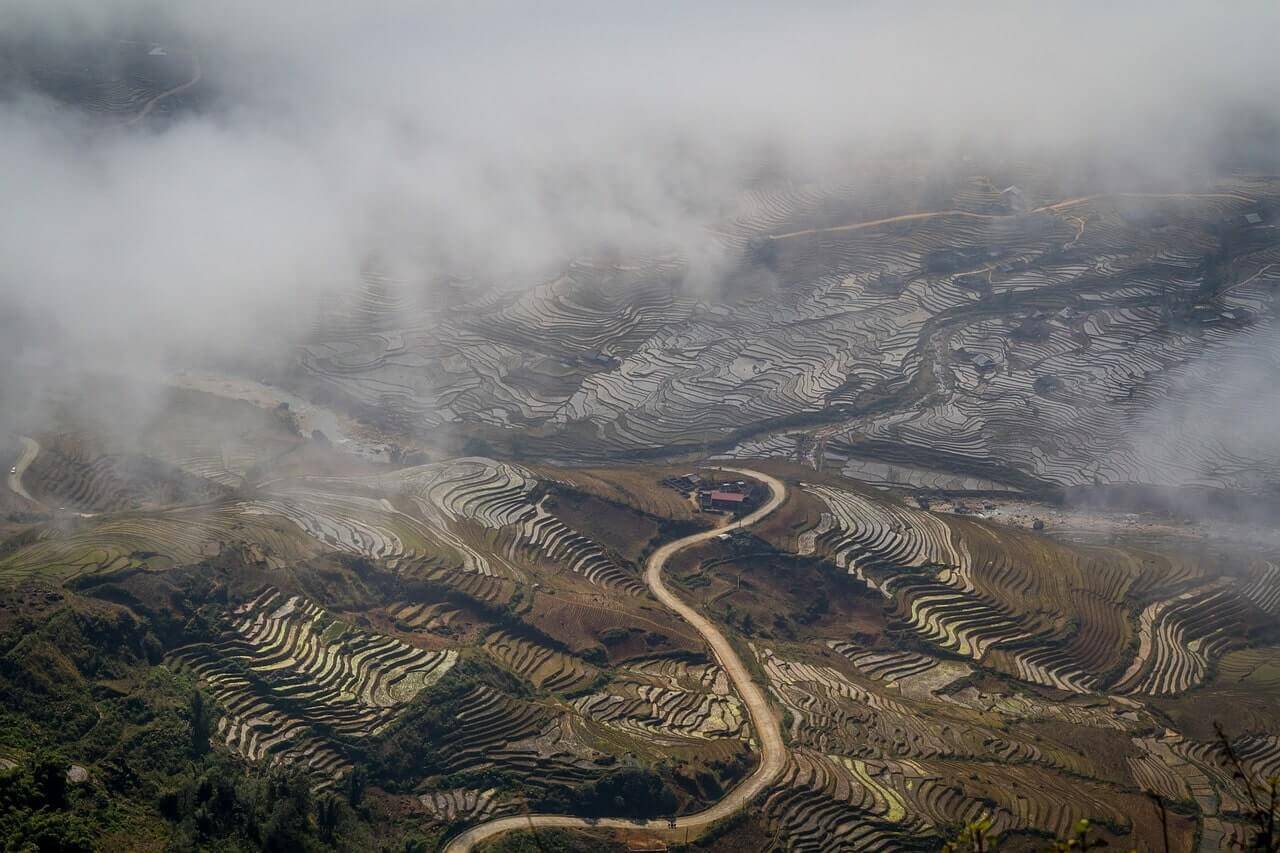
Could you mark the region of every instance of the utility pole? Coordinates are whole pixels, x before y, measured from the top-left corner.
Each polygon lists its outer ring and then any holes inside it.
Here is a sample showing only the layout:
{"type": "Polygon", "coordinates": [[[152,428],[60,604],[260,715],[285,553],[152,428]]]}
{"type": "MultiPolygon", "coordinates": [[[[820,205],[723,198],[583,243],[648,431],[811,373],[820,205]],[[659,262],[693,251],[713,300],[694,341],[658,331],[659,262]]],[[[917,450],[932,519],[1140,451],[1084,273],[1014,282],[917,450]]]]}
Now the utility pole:
{"type": "Polygon", "coordinates": [[[535,845],[539,851],[546,853],[540,838],[538,837],[532,816],[529,810],[528,801],[524,800],[522,803],[522,807],[529,826],[529,831],[535,845]]]}

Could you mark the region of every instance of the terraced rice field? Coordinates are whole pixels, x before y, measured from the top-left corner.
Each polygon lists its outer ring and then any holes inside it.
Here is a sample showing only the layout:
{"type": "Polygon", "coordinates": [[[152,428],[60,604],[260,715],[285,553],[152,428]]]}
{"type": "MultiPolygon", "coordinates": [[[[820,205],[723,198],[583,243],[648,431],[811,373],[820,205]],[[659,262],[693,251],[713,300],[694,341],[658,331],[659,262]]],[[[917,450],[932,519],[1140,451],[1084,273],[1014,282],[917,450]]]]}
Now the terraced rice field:
{"type": "Polygon", "coordinates": [[[608,741],[630,745],[629,749],[658,754],[664,749],[678,749],[700,753],[709,741],[745,739],[749,734],[749,722],[745,711],[731,689],[726,673],[716,665],[692,664],[669,658],[634,659],[606,671],[573,655],[553,649],[537,641],[498,630],[484,639],[483,648],[492,658],[537,689],[566,696],[562,709],[592,725],[591,730],[608,741]]]}
{"type": "Polygon", "coordinates": [[[42,530],[36,541],[0,558],[0,582],[16,584],[30,578],[63,579],[130,568],[166,569],[181,565],[192,565],[219,555],[225,548],[243,546],[264,565],[277,567],[316,554],[316,546],[292,528],[266,518],[248,519],[230,506],[166,510],[143,514],[128,513],[79,520],[72,529],[53,527],[42,530]]]}
{"type": "Polygon", "coordinates": [[[984,521],[920,510],[874,490],[828,477],[801,486],[796,520],[761,534],[780,550],[818,558],[856,578],[896,625],[894,639],[870,637],[758,641],[752,647],[775,699],[786,709],[791,758],[786,772],[760,801],[762,826],[787,850],[904,849],[935,844],[958,824],[988,815],[996,833],[1031,830],[1062,834],[1087,816],[1126,847],[1161,831],[1149,803],[1131,791],[1156,793],[1194,815],[1169,829],[1180,845],[1201,850],[1232,849],[1246,833],[1238,817],[1244,790],[1203,717],[1194,735],[1168,727],[1166,712],[1194,700],[1178,717],[1220,713],[1248,777],[1259,781],[1280,767],[1276,718],[1266,699],[1277,687],[1274,649],[1252,646],[1276,617],[1277,573],[1274,561],[1254,560],[1226,565],[1168,557],[1131,546],[1070,545],[984,521]]]}
{"type": "Polygon", "coordinates": [[[436,791],[418,796],[419,800],[426,812],[434,817],[440,824],[451,824],[459,821],[476,822],[512,811],[514,807],[509,804],[503,804],[498,796],[498,789],[491,788],[482,790],[476,789],[452,789],[444,791],[436,791]]]}
{"type": "MultiPolygon", "coordinates": [[[[215,640],[174,650],[170,662],[193,671],[224,711],[219,739],[249,760],[306,766],[326,785],[351,768],[341,741],[383,735],[411,699],[454,667],[460,643],[526,685],[511,695],[479,683],[458,702],[457,729],[432,773],[510,772],[531,790],[597,779],[619,754],[684,761],[747,755],[757,734],[720,666],[705,663],[704,638],[651,599],[636,567],[672,526],[707,523],[692,501],[657,483],[715,458],[773,458],[793,483],[790,519],[708,547],[710,560],[749,547],[769,570],[844,596],[844,610],[727,618],[741,583],[706,598],[704,615],[725,615],[786,720],[787,767],[752,804],[751,818],[785,850],[931,848],[956,825],[988,814],[996,831],[1062,833],[1087,816],[1126,846],[1153,838],[1148,792],[1176,804],[1178,848],[1230,849],[1241,840],[1245,792],[1197,712],[1231,712],[1230,744],[1251,778],[1280,772],[1279,666],[1273,624],[1280,611],[1280,563],[1269,554],[1168,553],[1130,540],[1070,542],[905,503],[887,490],[1019,494],[1028,500],[1121,487],[1185,487],[1264,497],[1280,477],[1276,455],[1204,411],[1228,411],[1233,422],[1266,422],[1265,395],[1249,395],[1249,377],[1276,375],[1274,303],[1280,257],[1272,226],[1245,218],[1280,203],[1276,179],[1232,177],[1196,193],[1064,196],[1042,172],[1016,165],[1005,176],[940,181],[926,193],[891,191],[894,175],[861,175],[844,186],[762,185],[745,194],[714,227],[742,288],[690,290],[685,263],[672,256],[578,262],[532,286],[460,288],[448,305],[421,305],[413,285],[370,263],[355,294],[326,303],[300,352],[294,390],[405,441],[351,465],[311,469],[286,457],[326,452],[249,403],[217,434],[200,428],[204,404],[187,399],[187,416],[143,436],[149,464],[52,436],[25,479],[45,504],[98,515],[40,520],[0,555],[0,581],[11,584],[131,569],[156,571],[235,559],[262,573],[307,572],[312,561],[379,575],[341,620],[310,600],[268,588],[228,617],[215,640]],[[404,466],[383,462],[423,448],[439,461],[404,466]],[[615,511],[642,520],[618,534],[607,532],[615,511]],[[451,455],[463,440],[470,446],[497,457],[451,455]]],[[[456,781],[412,797],[437,824],[485,822],[513,808],[488,782],[456,781]]],[[[131,83],[109,109],[140,109],[131,83]]]]}
{"type": "Polygon", "coordinates": [[[573,707],[585,717],[651,745],[687,746],[689,741],[746,738],[749,734],[749,721],[745,710],[731,690],[726,673],[717,665],[690,665],[673,660],[656,659],[629,663],[619,668],[607,688],[574,700],[573,707]]]}
{"type": "Polygon", "coordinates": [[[541,704],[510,698],[489,687],[478,686],[464,698],[456,718],[458,725],[443,749],[444,755],[437,769],[444,774],[499,769],[520,776],[526,788],[539,788],[559,784],[576,784],[600,776],[601,766],[594,760],[602,756],[567,732],[562,725],[559,712],[541,704]]]}
{"type": "MultiPolygon", "coordinates": [[[[841,667],[808,662],[761,647],[755,649],[774,693],[791,715],[791,757],[787,770],[762,799],[763,819],[786,850],[931,849],[959,823],[990,817],[995,832],[1032,829],[1065,835],[1077,820],[1086,817],[1126,836],[1146,837],[1151,825],[1134,820],[1142,801],[1123,802],[1123,792],[1133,786],[1191,803],[1192,787],[1203,792],[1206,815],[1215,819],[1221,809],[1229,811],[1239,787],[1218,769],[1210,777],[1163,741],[1143,739],[1151,719],[1132,706],[1097,702],[1067,704],[953,688],[970,676],[963,667],[942,678],[934,674],[952,664],[916,654],[875,652],[844,644],[840,654],[859,668],[854,676],[841,667]],[[1047,734],[1055,716],[1058,722],[1109,733],[1131,756],[1126,768],[1111,767],[1047,734]]],[[[1240,741],[1268,762],[1273,754],[1270,742],[1240,741]]],[[[1211,756],[1200,761],[1220,767],[1211,756]]]]}
{"type": "Polygon", "coordinates": [[[1279,583],[1272,563],[1255,564],[1243,579],[1185,576],[1140,554],[1067,548],[1002,529],[909,508],[889,499],[826,486],[807,487],[829,510],[795,536],[793,546],[800,553],[822,553],[881,595],[898,619],[928,644],[972,659],[1020,679],[1071,692],[1085,693],[1104,688],[1120,693],[1176,694],[1204,682],[1212,662],[1243,642],[1247,625],[1263,623],[1274,614],[1279,583]],[[1132,596],[1147,596],[1149,603],[1135,609],[1132,596]]]}
{"type": "Polygon", "coordinates": [[[253,500],[235,503],[234,511],[249,519],[277,517],[286,520],[326,549],[363,556],[394,568],[413,566],[425,559],[440,558],[474,574],[525,580],[524,566],[554,567],[612,591],[638,596],[644,590],[631,569],[597,543],[560,520],[535,493],[538,483],[531,471],[511,464],[475,457],[409,468],[379,477],[326,478],[312,477],[273,483],[253,500]]]}
{"type": "Polygon", "coordinates": [[[37,91],[72,104],[87,113],[117,122],[130,123],[144,118],[154,110],[170,107],[163,102],[167,95],[175,100],[200,80],[199,62],[189,49],[173,40],[172,35],[158,36],[165,39],[164,44],[138,40],[134,37],[105,40],[95,46],[82,48],[72,57],[59,50],[34,48],[22,61],[37,91]]]}
{"type": "Polygon", "coordinates": [[[764,816],[771,829],[784,839],[783,848],[789,851],[816,851],[836,849],[885,850],[928,849],[928,841],[919,836],[928,824],[908,817],[906,797],[899,791],[921,775],[917,767],[844,758],[797,750],[792,755],[786,771],[775,787],[764,799],[764,816]]]}
{"type": "Polygon", "coordinates": [[[81,436],[61,435],[43,438],[39,453],[25,473],[25,480],[46,505],[94,513],[187,504],[210,503],[224,496],[226,491],[218,484],[144,456],[106,453],[81,436]]]}
{"type": "Polygon", "coordinates": [[[234,611],[220,641],[177,648],[170,656],[175,665],[191,669],[224,709],[218,732],[232,750],[251,760],[303,766],[330,782],[351,766],[317,731],[317,727],[353,737],[376,736],[417,693],[439,680],[457,661],[457,652],[419,649],[394,639],[369,634],[333,618],[313,603],[269,588],[234,611]]]}
{"type": "Polygon", "coordinates": [[[593,682],[601,672],[598,668],[578,658],[548,648],[536,642],[511,635],[499,630],[485,639],[484,647],[487,652],[506,666],[538,688],[556,692],[569,692],[593,682]]]}
{"type": "MultiPolygon", "coordinates": [[[[751,192],[714,232],[732,254],[770,248],[764,265],[779,287],[742,300],[688,295],[679,286],[683,266],[672,258],[652,257],[611,265],[579,261],[551,280],[521,292],[483,291],[443,312],[416,307],[401,283],[369,273],[362,298],[333,307],[302,359],[309,378],[355,406],[424,434],[445,423],[470,423],[500,442],[518,430],[526,450],[554,459],[599,460],[630,453],[715,446],[737,456],[787,456],[830,467],[880,465],[866,474],[924,485],[1012,489],[1135,483],[1222,486],[1254,491],[1277,474],[1273,461],[1255,447],[1208,441],[1213,424],[1174,418],[1147,422],[1148,412],[1170,400],[1235,399],[1244,377],[1276,370],[1240,330],[1266,335],[1280,257],[1268,230],[1243,218],[1280,196],[1275,180],[1239,177],[1199,193],[1089,195],[1064,200],[1040,171],[1016,169],[1001,178],[1037,203],[1016,210],[990,177],[956,180],[923,212],[875,175],[835,187],[783,185],[751,192]],[[1216,251],[1221,230],[1231,230],[1230,278],[1209,295],[1202,293],[1204,258],[1216,251]]],[[[759,274],[748,259],[742,275],[759,274]]]]}

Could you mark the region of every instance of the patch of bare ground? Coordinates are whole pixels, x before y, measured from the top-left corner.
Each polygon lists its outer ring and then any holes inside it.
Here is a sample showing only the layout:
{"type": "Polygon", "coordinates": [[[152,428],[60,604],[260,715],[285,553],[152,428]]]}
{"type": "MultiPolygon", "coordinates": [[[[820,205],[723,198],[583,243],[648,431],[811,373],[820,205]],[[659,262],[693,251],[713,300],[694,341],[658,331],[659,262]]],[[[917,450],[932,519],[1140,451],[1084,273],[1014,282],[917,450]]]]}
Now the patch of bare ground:
{"type": "Polygon", "coordinates": [[[631,466],[611,468],[541,468],[543,475],[548,481],[562,483],[571,488],[612,503],[628,505],[642,513],[659,518],[678,521],[703,521],[695,504],[676,491],[662,486],[662,480],[700,469],[693,465],[686,467],[644,466],[631,466]]]}
{"type": "Polygon", "coordinates": [[[700,637],[689,627],[655,605],[645,605],[622,607],[611,603],[609,597],[600,593],[568,595],[562,594],[549,595],[538,591],[533,594],[529,607],[520,615],[523,620],[579,653],[598,648],[611,662],[639,655],[676,652],[689,653],[703,653],[703,645],[700,637]],[[626,632],[616,641],[608,641],[612,635],[607,632],[626,632]]]}

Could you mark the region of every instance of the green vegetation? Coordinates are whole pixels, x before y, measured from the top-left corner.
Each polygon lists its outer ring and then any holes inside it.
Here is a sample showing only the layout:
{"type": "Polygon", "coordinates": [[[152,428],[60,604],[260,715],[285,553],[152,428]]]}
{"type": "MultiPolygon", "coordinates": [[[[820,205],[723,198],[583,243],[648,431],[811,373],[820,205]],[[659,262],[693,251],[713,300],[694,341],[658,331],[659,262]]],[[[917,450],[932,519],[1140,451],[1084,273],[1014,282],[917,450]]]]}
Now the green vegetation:
{"type": "Polygon", "coordinates": [[[421,692],[388,731],[368,748],[370,777],[389,790],[397,790],[437,771],[446,753],[453,746],[449,738],[458,729],[458,714],[468,696],[478,687],[490,687],[507,695],[524,696],[529,694],[528,688],[509,673],[477,657],[466,657],[436,684],[421,692]]]}
{"type": "Polygon", "coordinates": [[[619,627],[613,627],[602,631],[599,636],[602,643],[608,646],[615,645],[628,639],[630,635],[630,629],[619,627]]]}
{"type": "Polygon", "coordinates": [[[193,766],[194,772],[179,785],[163,794],[158,803],[161,813],[172,822],[176,830],[173,845],[180,849],[264,850],[273,851],[344,849],[368,841],[368,828],[345,801],[331,795],[314,796],[306,775],[281,771],[249,772],[241,765],[225,758],[219,758],[193,766]]]}
{"type": "MultiPolygon", "coordinates": [[[[740,703],[697,636],[636,587],[637,555],[695,521],[634,520],[607,498],[539,484],[510,467],[471,461],[436,482],[431,471],[306,475],[301,467],[236,497],[256,510],[166,511],[156,534],[131,532],[148,513],[52,524],[11,536],[5,557],[51,559],[50,576],[5,594],[0,633],[0,830],[20,849],[425,850],[464,825],[527,811],[640,818],[688,814],[722,797],[755,766],[740,703]],[[73,549],[98,549],[127,561],[53,587],[73,549]],[[447,655],[450,668],[436,679],[395,677],[421,655],[447,655]],[[438,502],[442,515],[416,520],[414,500],[438,502]],[[166,536],[203,525],[175,551],[166,536]],[[457,539],[436,549],[431,536],[457,539]]],[[[826,471],[790,472],[796,495],[771,523],[705,545],[677,573],[689,599],[720,625],[783,719],[787,767],[722,837],[695,839],[696,850],[750,849],[769,843],[893,850],[935,847],[977,813],[992,819],[951,849],[1040,849],[1087,817],[1093,822],[1061,849],[1093,848],[1095,839],[1158,848],[1160,823],[1146,791],[1167,792],[1170,850],[1207,838],[1246,838],[1246,811],[1274,827],[1276,789],[1264,780],[1280,754],[1274,730],[1274,623],[1280,608],[1280,565],[1241,565],[1230,588],[1209,559],[1166,560],[1123,544],[1084,546],[895,501],[826,471]],[[1210,701],[1239,707],[1239,734],[1218,748],[1206,738],[1210,701]],[[1183,625],[1194,643],[1171,642],[1183,625]]],[[[653,506],[689,510],[630,470],[616,492],[596,473],[593,488],[653,506]]],[[[503,839],[494,849],[603,849],[575,832],[503,839]]],[[[1010,339],[1035,343],[1040,335],[1026,323],[1010,339]]],[[[1274,829],[1261,829],[1256,849],[1273,849],[1274,829]]]]}
{"type": "Polygon", "coordinates": [[[560,829],[543,829],[535,831],[525,830],[505,834],[479,848],[484,853],[621,853],[627,849],[626,845],[603,840],[594,834],[574,832],[560,829]]]}
{"type": "Polygon", "coordinates": [[[0,773],[0,834],[6,850],[60,851],[64,853],[88,853],[94,849],[96,808],[77,796],[73,805],[68,788],[67,763],[61,755],[50,750],[40,750],[22,764],[0,773]]]}
{"type": "Polygon", "coordinates": [[[678,804],[676,793],[669,783],[657,772],[637,767],[619,769],[593,782],[576,787],[553,785],[535,801],[537,810],[588,817],[654,818],[673,814],[678,804]]]}
{"type": "Polygon", "coordinates": [[[360,809],[362,777],[351,780],[343,798],[312,794],[313,781],[302,774],[247,766],[211,743],[217,720],[213,706],[188,678],[153,662],[155,637],[141,619],[126,610],[75,600],[37,624],[23,624],[0,637],[0,755],[16,756],[15,766],[0,772],[0,850],[87,852],[103,847],[166,847],[177,850],[341,850],[370,845],[370,814],[360,809]]]}

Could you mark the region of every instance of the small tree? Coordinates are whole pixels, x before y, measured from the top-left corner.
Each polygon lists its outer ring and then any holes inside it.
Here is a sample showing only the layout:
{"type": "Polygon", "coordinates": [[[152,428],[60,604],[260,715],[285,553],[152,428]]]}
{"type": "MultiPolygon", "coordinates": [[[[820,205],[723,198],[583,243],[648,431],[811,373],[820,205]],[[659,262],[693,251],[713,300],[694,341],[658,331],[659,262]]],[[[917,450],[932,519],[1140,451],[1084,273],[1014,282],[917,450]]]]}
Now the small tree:
{"type": "Polygon", "coordinates": [[[207,754],[210,748],[210,739],[212,731],[212,722],[208,707],[201,692],[197,689],[192,692],[190,703],[191,753],[196,758],[200,758],[207,754]]]}
{"type": "Polygon", "coordinates": [[[988,853],[988,850],[995,850],[997,846],[996,836],[991,834],[991,818],[984,815],[970,824],[966,824],[963,830],[953,839],[942,845],[942,853],[988,853]]]}
{"type": "Polygon", "coordinates": [[[31,759],[31,773],[37,795],[42,805],[57,810],[65,809],[68,805],[67,790],[67,761],[59,754],[54,751],[46,749],[38,752],[31,759]]]}
{"type": "Polygon", "coordinates": [[[1099,838],[1090,839],[1088,835],[1090,827],[1090,821],[1085,818],[1076,823],[1071,834],[1067,839],[1056,841],[1051,849],[1057,853],[1067,853],[1071,851],[1104,848],[1108,845],[1099,838]]]}
{"type": "Polygon", "coordinates": [[[978,820],[968,824],[951,840],[944,844],[942,853],[986,853],[997,849],[997,843],[996,836],[990,832],[994,822],[985,815],[978,820]]]}
{"type": "MultiPolygon", "coordinates": [[[[998,849],[998,838],[991,830],[994,824],[989,816],[984,815],[980,820],[965,825],[961,832],[943,846],[943,853],[991,853],[998,849]]],[[[1097,838],[1089,839],[1090,821],[1084,818],[1075,824],[1071,833],[1066,839],[1056,839],[1048,849],[1054,853],[1066,853],[1107,847],[1106,842],[1097,838]]]]}
{"type": "Polygon", "coordinates": [[[1280,776],[1272,776],[1261,780],[1261,785],[1247,773],[1221,723],[1215,721],[1214,726],[1217,736],[1235,778],[1243,784],[1250,807],[1249,819],[1256,826],[1256,832],[1247,850],[1268,853],[1280,853],[1280,776]]]}
{"type": "Polygon", "coordinates": [[[367,781],[367,772],[363,766],[357,764],[347,776],[346,785],[347,801],[352,808],[358,807],[362,801],[367,781]]]}
{"type": "Polygon", "coordinates": [[[340,801],[331,794],[326,794],[317,801],[316,808],[317,827],[322,839],[330,844],[334,839],[339,821],[340,811],[340,801]]]}

